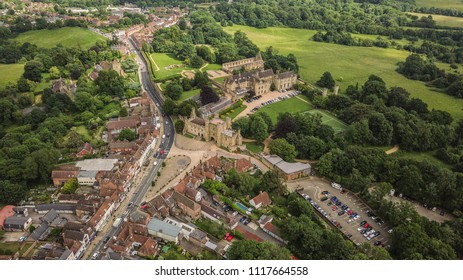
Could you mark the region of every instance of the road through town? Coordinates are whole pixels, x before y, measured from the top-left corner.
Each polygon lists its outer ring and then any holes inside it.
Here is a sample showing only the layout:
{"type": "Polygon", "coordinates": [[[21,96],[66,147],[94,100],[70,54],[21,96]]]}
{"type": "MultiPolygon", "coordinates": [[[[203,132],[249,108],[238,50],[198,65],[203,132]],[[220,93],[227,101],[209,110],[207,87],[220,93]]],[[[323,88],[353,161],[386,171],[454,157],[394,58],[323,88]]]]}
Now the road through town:
{"type": "MultiPolygon", "coordinates": [[[[149,73],[147,63],[141,52],[132,40],[128,40],[132,50],[136,55],[136,59],[139,65],[139,74],[142,90],[146,91],[157,107],[158,114],[162,115],[161,131],[166,137],[159,137],[156,147],[164,150],[164,154],[158,157],[156,165],[152,164],[145,171],[140,173],[139,176],[144,176],[138,185],[136,181],[132,187],[128,194],[132,197],[123,201],[113,215],[114,218],[119,217],[123,219],[127,218],[137,206],[139,206],[150,187],[158,172],[162,168],[162,164],[166,158],[174,142],[174,127],[172,119],[164,112],[162,107],[163,101],[161,94],[156,89],[149,73]],[[134,206],[129,207],[129,203],[134,206]]],[[[89,258],[99,252],[104,248],[103,238],[107,236],[111,238],[117,235],[121,228],[122,223],[113,228],[111,219],[104,228],[93,241],[84,258],[89,258]]]]}

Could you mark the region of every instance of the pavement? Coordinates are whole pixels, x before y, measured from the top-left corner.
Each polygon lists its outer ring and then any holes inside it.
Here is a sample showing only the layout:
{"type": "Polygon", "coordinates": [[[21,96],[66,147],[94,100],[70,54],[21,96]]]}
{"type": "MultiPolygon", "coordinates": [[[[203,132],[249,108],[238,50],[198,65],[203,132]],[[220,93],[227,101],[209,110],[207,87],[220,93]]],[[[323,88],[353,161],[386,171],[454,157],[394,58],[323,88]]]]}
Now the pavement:
{"type": "Polygon", "coordinates": [[[317,211],[325,220],[331,224],[333,220],[340,223],[341,227],[339,229],[346,237],[350,234],[352,235],[349,239],[355,244],[360,245],[366,242],[373,244],[376,241],[381,241],[384,245],[388,245],[390,237],[388,230],[392,229],[386,224],[379,225],[364,213],[367,210],[373,211],[356,196],[349,192],[344,193],[331,187],[330,182],[318,177],[313,176],[308,178],[287,183],[289,189],[293,191],[297,189],[304,188],[300,192],[309,195],[328,215],[326,218],[317,211]],[[339,217],[338,212],[342,209],[332,210],[333,205],[327,205],[331,200],[321,201],[323,191],[329,191],[329,198],[335,196],[345,204],[352,210],[361,216],[358,220],[347,223],[350,219],[347,213],[339,217]],[[358,231],[359,223],[365,220],[370,225],[372,226],[375,231],[378,231],[382,234],[374,238],[369,241],[358,231]]]}

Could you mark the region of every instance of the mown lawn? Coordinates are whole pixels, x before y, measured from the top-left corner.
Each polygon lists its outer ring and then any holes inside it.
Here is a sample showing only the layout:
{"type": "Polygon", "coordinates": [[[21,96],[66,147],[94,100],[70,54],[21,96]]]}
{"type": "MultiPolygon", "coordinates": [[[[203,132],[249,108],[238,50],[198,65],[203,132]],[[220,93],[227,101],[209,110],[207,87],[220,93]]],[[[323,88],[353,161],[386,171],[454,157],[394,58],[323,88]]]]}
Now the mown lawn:
{"type": "Polygon", "coordinates": [[[451,169],[451,166],[440,160],[434,156],[435,152],[421,152],[423,153],[415,152],[411,152],[399,150],[399,151],[391,155],[399,158],[403,158],[412,159],[420,162],[422,161],[426,161],[432,164],[439,166],[439,167],[451,169]]]}
{"type": "MultiPolygon", "coordinates": [[[[463,18],[457,17],[448,16],[432,14],[431,15],[434,21],[436,21],[436,24],[439,26],[458,27],[463,28],[463,18]]],[[[415,15],[421,18],[422,16],[426,17],[430,14],[414,13],[408,13],[414,15],[415,15]]]]}
{"type": "Polygon", "coordinates": [[[315,42],[310,39],[317,31],[291,28],[273,28],[260,29],[244,26],[235,25],[231,27],[225,27],[225,31],[231,34],[239,30],[245,32],[252,41],[262,50],[272,45],[281,54],[293,53],[297,57],[299,66],[299,73],[304,80],[315,83],[325,71],[330,71],[342,90],[346,89],[348,85],[363,84],[370,75],[374,74],[383,78],[389,87],[398,86],[405,88],[410,92],[412,97],[420,98],[432,108],[448,111],[456,119],[463,119],[463,99],[458,99],[436,91],[426,86],[423,82],[410,80],[395,71],[397,67],[397,63],[405,60],[409,53],[405,51],[390,48],[386,49],[373,47],[357,47],[315,42]]]}
{"type": "Polygon", "coordinates": [[[0,89],[2,89],[10,82],[16,83],[19,78],[20,78],[24,71],[24,64],[0,64],[0,89]]]}
{"type": "Polygon", "coordinates": [[[334,116],[327,112],[326,112],[319,110],[316,109],[308,111],[308,113],[313,114],[320,114],[322,117],[322,123],[331,127],[334,129],[335,133],[338,133],[344,131],[348,126],[334,116]]]}
{"type": "Polygon", "coordinates": [[[248,150],[254,153],[260,153],[262,152],[264,147],[263,144],[260,144],[253,142],[249,143],[245,143],[247,150],[248,150]]]}
{"type": "Polygon", "coordinates": [[[179,74],[184,70],[191,70],[192,68],[184,65],[184,62],[175,58],[172,54],[164,53],[151,53],[151,57],[159,68],[159,70],[155,69],[154,73],[158,79],[177,74],[179,74]]]}
{"type": "Polygon", "coordinates": [[[202,69],[202,71],[213,70],[220,70],[222,69],[222,65],[218,64],[208,64],[207,66],[202,69]]]}
{"type": "Polygon", "coordinates": [[[43,30],[35,30],[26,32],[19,35],[15,40],[21,43],[29,42],[35,44],[40,47],[46,48],[50,48],[54,47],[59,44],[61,44],[66,47],[82,47],[83,49],[87,49],[94,45],[98,41],[103,41],[107,39],[85,28],[75,27],[65,27],[60,29],[50,30],[45,29],[43,30]]]}
{"type": "Polygon", "coordinates": [[[289,112],[293,113],[304,112],[314,109],[312,105],[296,97],[293,97],[288,99],[271,104],[263,107],[257,111],[260,112],[266,112],[271,118],[273,123],[277,123],[277,118],[280,113],[289,112]]]}
{"type": "Polygon", "coordinates": [[[200,93],[200,89],[193,89],[189,91],[184,91],[181,96],[179,100],[176,102],[179,104],[184,101],[193,97],[199,94],[200,93]]]}
{"type": "Polygon", "coordinates": [[[420,6],[425,7],[433,7],[447,9],[456,9],[462,11],[463,11],[463,1],[459,0],[416,0],[416,5],[420,7],[420,6]]]}
{"type": "Polygon", "coordinates": [[[0,251],[4,251],[2,252],[9,251],[13,253],[13,254],[19,250],[19,244],[15,242],[13,243],[0,243],[0,251]]]}

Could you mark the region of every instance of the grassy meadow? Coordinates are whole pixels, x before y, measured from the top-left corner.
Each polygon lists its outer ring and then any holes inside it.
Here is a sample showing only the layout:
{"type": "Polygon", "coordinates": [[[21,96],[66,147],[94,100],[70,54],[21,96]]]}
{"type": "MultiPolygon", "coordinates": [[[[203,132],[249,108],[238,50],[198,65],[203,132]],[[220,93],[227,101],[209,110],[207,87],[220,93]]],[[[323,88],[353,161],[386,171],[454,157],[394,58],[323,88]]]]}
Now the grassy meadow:
{"type": "Polygon", "coordinates": [[[191,70],[193,69],[183,64],[183,61],[179,60],[172,55],[173,54],[163,53],[153,53],[152,52],[151,57],[159,68],[157,71],[155,68],[155,72],[156,78],[162,78],[173,75],[178,74],[179,74],[184,70],[191,70]],[[174,67],[166,69],[168,67],[172,65],[183,65],[179,67],[174,67]]]}
{"type": "MultiPolygon", "coordinates": [[[[463,28],[463,18],[459,17],[446,16],[442,15],[431,14],[432,17],[438,26],[454,27],[458,27],[463,28]]],[[[421,18],[422,16],[426,17],[430,14],[414,13],[408,13],[414,15],[415,15],[421,18]]]]}
{"type": "Polygon", "coordinates": [[[24,64],[0,64],[0,89],[2,89],[10,82],[16,83],[19,78],[20,78],[24,71],[24,64]]]}
{"type": "Polygon", "coordinates": [[[280,113],[290,112],[293,113],[299,113],[306,112],[313,109],[313,106],[309,103],[304,101],[297,97],[293,97],[288,99],[271,104],[265,106],[256,112],[264,112],[268,114],[272,120],[273,124],[277,122],[277,118],[280,113]]]}
{"type": "Polygon", "coordinates": [[[50,30],[45,29],[43,30],[35,30],[26,32],[19,35],[15,40],[21,43],[29,42],[37,45],[38,47],[49,48],[55,47],[56,45],[61,44],[66,47],[75,47],[79,46],[85,49],[89,48],[94,45],[97,41],[102,40],[106,40],[105,38],[87,29],[78,27],[65,27],[60,29],[50,30]]]}
{"type": "Polygon", "coordinates": [[[311,40],[316,31],[290,28],[273,28],[260,29],[237,25],[230,27],[225,27],[225,31],[232,34],[239,30],[245,32],[252,41],[262,50],[272,46],[284,55],[292,53],[297,57],[300,70],[301,78],[314,84],[325,71],[330,71],[343,91],[348,85],[363,84],[372,73],[383,78],[389,87],[398,86],[405,88],[411,93],[412,97],[420,98],[432,108],[448,111],[456,119],[463,119],[463,99],[458,99],[437,91],[426,86],[423,82],[410,80],[395,71],[397,67],[397,63],[404,60],[410,53],[390,48],[386,49],[373,47],[358,47],[316,42],[311,40]]]}
{"type": "Polygon", "coordinates": [[[420,7],[433,7],[445,9],[454,9],[458,10],[463,11],[463,1],[459,0],[416,0],[416,5],[420,7]]]}

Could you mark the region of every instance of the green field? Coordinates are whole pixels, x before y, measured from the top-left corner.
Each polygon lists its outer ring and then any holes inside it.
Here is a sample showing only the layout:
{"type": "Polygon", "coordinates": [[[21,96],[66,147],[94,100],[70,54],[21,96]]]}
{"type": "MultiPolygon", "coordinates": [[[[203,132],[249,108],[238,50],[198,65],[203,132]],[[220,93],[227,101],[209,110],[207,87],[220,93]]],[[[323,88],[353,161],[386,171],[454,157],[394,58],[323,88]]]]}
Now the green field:
{"type": "Polygon", "coordinates": [[[262,50],[272,45],[281,54],[293,53],[297,57],[299,66],[299,73],[304,80],[315,83],[325,71],[330,71],[339,84],[342,90],[346,89],[348,85],[354,85],[358,82],[362,85],[372,73],[381,77],[387,82],[389,87],[398,86],[405,88],[411,93],[412,97],[420,98],[432,108],[448,111],[456,119],[463,119],[463,99],[458,99],[445,94],[434,91],[422,82],[408,79],[396,72],[397,63],[405,60],[409,53],[401,50],[370,47],[357,47],[315,42],[310,39],[317,31],[291,28],[273,28],[260,29],[236,25],[231,27],[225,27],[226,31],[231,34],[239,30],[246,32],[249,38],[262,50]]]}
{"type": "Polygon", "coordinates": [[[463,1],[459,0],[417,0],[415,1],[417,6],[428,7],[433,7],[447,9],[456,9],[462,11],[463,11],[463,1]]]}
{"type": "Polygon", "coordinates": [[[415,152],[411,152],[399,150],[399,151],[391,155],[391,156],[395,156],[399,158],[403,158],[412,159],[420,162],[422,161],[426,161],[432,164],[439,166],[439,167],[451,169],[451,166],[445,163],[434,156],[435,152],[421,152],[423,153],[415,152]]]}
{"type": "Polygon", "coordinates": [[[261,153],[263,150],[264,146],[261,144],[260,144],[253,142],[248,142],[250,143],[245,143],[246,147],[246,149],[254,153],[261,153]]]}
{"type": "Polygon", "coordinates": [[[313,106],[307,102],[302,101],[299,97],[293,97],[288,99],[268,105],[258,110],[258,112],[264,112],[268,114],[272,120],[273,124],[277,122],[277,118],[279,114],[287,112],[296,113],[305,112],[313,109],[313,106]]]}
{"type": "Polygon", "coordinates": [[[11,82],[16,83],[17,81],[21,76],[24,71],[24,65],[22,64],[0,64],[0,89],[4,88],[8,83],[9,82],[11,82]]]}
{"type": "Polygon", "coordinates": [[[0,250],[8,250],[12,252],[13,254],[19,250],[19,246],[18,243],[0,243],[0,250]]]}
{"type": "Polygon", "coordinates": [[[178,104],[197,95],[200,93],[200,89],[195,89],[188,91],[184,91],[181,96],[179,100],[177,102],[178,104]]]}
{"type": "Polygon", "coordinates": [[[74,47],[79,46],[85,49],[89,48],[94,45],[98,41],[107,39],[87,29],[78,27],[65,27],[60,29],[52,30],[35,30],[26,32],[19,35],[15,40],[21,43],[29,42],[35,44],[40,47],[46,48],[50,48],[54,47],[58,44],[61,44],[66,47],[74,47]]]}
{"type": "Polygon", "coordinates": [[[222,68],[223,67],[219,64],[208,64],[207,66],[202,69],[202,71],[213,70],[221,70],[222,68]]]}
{"type": "Polygon", "coordinates": [[[338,133],[344,131],[348,126],[334,116],[326,112],[316,109],[308,111],[308,113],[313,114],[319,113],[322,117],[322,123],[331,127],[334,129],[335,133],[338,133]]]}
{"type": "MultiPolygon", "coordinates": [[[[432,17],[438,26],[457,27],[463,28],[463,18],[459,17],[446,16],[442,15],[431,14],[432,17]]],[[[424,17],[422,16],[426,17],[430,14],[414,13],[408,13],[410,14],[418,16],[419,18],[424,17]]]]}
{"type": "Polygon", "coordinates": [[[179,74],[184,70],[192,70],[192,68],[184,65],[183,61],[176,59],[173,55],[165,53],[153,53],[152,52],[151,57],[159,68],[157,71],[155,68],[155,74],[158,79],[177,74],[179,74]],[[183,66],[169,68],[169,66],[173,66],[171,65],[181,65],[183,66]]]}

